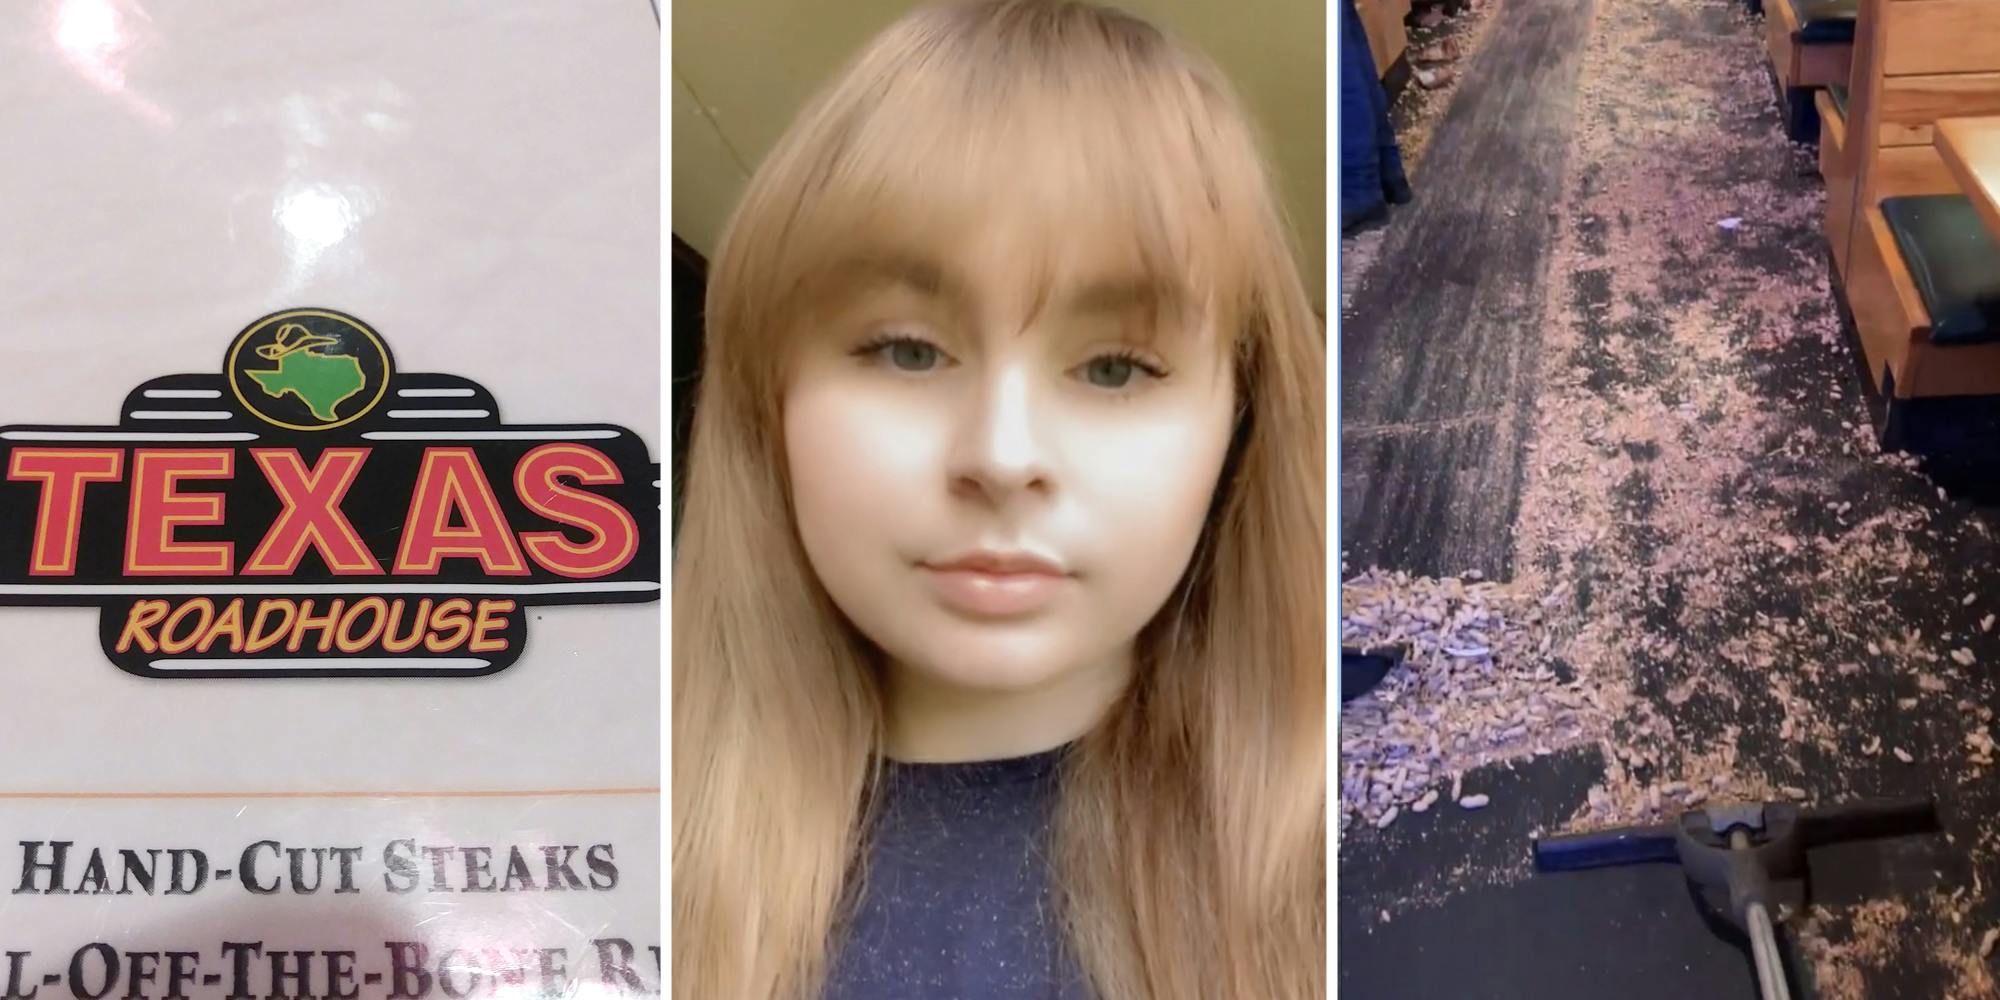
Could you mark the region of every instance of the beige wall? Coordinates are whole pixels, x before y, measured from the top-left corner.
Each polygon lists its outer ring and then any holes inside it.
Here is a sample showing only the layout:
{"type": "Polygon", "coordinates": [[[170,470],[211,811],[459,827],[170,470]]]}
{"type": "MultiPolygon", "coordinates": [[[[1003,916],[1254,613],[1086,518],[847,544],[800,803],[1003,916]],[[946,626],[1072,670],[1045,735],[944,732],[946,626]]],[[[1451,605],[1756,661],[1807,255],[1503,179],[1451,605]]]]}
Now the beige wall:
{"type": "MultiPolygon", "coordinates": [[[[912,0],[678,0],[672,6],[673,232],[704,254],[709,254],[754,165],[774,144],[806,97],[872,35],[913,5],[912,0]]],[[[1273,160],[1302,253],[1307,286],[1323,310],[1325,259],[1325,0],[1125,0],[1121,5],[1157,21],[1199,46],[1220,63],[1251,106],[1273,160]]]]}

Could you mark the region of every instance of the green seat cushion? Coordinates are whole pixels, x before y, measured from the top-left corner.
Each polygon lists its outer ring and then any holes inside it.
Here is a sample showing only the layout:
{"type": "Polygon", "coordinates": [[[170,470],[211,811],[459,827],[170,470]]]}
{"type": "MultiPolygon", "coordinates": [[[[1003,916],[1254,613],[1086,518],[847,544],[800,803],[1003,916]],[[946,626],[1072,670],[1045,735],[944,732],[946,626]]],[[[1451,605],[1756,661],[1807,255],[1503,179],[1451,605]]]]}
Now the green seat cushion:
{"type": "Polygon", "coordinates": [[[1860,0],[1790,0],[1799,25],[1797,37],[1801,43],[1832,43],[1853,41],[1860,0]]]}
{"type": "Polygon", "coordinates": [[[1965,195],[1953,194],[1894,197],[1881,201],[1881,210],[1931,319],[1931,342],[1941,345],[1967,345],[2000,341],[2000,245],[1965,195]]]}
{"type": "Polygon", "coordinates": [[[1827,91],[1835,110],[1844,121],[1847,115],[1848,87],[1844,84],[1835,83],[1828,86],[1827,91]]]}

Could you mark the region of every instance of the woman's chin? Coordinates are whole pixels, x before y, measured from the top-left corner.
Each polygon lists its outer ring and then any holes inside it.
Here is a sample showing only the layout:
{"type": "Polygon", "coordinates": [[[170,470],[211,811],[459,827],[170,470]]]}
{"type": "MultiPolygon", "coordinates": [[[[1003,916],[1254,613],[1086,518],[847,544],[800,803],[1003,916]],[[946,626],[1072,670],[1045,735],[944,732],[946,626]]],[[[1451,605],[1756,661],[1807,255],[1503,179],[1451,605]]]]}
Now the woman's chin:
{"type": "Polygon", "coordinates": [[[1087,650],[1061,632],[1056,623],[1046,622],[956,623],[939,630],[941,634],[911,650],[912,655],[898,658],[904,669],[928,684],[991,694],[1017,693],[1062,686],[1067,678],[1107,659],[1107,651],[1087,650]]]}

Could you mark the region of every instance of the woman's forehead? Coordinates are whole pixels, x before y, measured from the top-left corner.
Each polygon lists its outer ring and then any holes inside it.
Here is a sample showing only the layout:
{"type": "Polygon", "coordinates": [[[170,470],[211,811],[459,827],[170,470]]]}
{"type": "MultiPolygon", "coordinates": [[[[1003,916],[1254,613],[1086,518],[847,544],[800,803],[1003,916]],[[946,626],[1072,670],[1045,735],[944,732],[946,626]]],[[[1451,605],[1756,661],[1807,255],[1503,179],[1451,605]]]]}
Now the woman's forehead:
{"type": "Polygon", "coordinates": [[[1102,329],[1113,323],[1128,336],[1206,339],[1212,330],[1187,283],[1178,275],[1145,271],[1134,255],[1090,255],[1068,250],[1052,253],[1025,246],[1017,253],[979,246],[977,236],[865,247],[829,266],[807,311],[822,321],[881,312],[964,318],[993,333],[1026,333],[1031,326],[1061,330],[1102,329]],[[1038,255],[1050,262],[1044,266],[1030,261],[1038,255]]]}
{"type": "Polygon", "coordinates": [[[1203,297],[1214,279],[1197,249],[1200,225],[1155,192],[1137,192],[1113,182],[1111,170],[1095,176],[1082,172],[1052,183],[1046,171],[1022,162],[1016,170],[1001,164],[925,176],[904,175],[822,192],[810,228],[818,232],[799,246],[820,245],[801,265],[837,281],[895,285],[929,296],[958,300],[1021,298],[1097,311],[1139,305],[1184,306],[1203,297]]]}
{"type": "Polygon", "coordinates": [[[1150,266],[1136,236],[1086,224],[1036,228],[997,212],[993,218],[956,225],[934,223],[860,240],[826,266],[832,277],[853,287],[896,288],[925,297],[964,303],[1024,295],[1052,301],[1080,312],[1114,311],[1138,305],[1175,303],[1190,297],[1187,276],[1150,266]]]}

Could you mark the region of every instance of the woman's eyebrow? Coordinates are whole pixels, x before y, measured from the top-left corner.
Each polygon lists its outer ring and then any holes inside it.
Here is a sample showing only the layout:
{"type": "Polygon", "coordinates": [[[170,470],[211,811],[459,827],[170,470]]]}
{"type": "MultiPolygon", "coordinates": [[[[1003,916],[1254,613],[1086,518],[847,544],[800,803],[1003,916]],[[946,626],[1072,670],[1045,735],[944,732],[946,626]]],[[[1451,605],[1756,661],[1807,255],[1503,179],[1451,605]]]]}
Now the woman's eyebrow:
{"type": "MultiPolygon", "coordinates": [[[[833,280],[834,295],[844,298],[886,289],[901,289],[929,299],[940,300],[955,306],[970,301],[966,284],[935,257],[902,251],[880,250],[852,254],[838,261],[824,273],[833,280]]],[[[1154,274],[1126,274],[1086,281],[1054,296],[1057,315],[1088,318],[1146,314],[1164,317],[1176,315],[1191,299],[1183,284],[1154,274]]]]}
{"type": "Polygon", "coordinates": [[[1067,313],[1082,315],[1097,315],[1172,309],[1185,299],[1179,288],[1172,283],[1150,276],[1139,276],[1097,280],[1081,286],[1063,298],[1063,308],[1067,313]]]}
{"type": "Polygon", "coordinates": [[[899,286],[928,298],[942,298],[955,301],[961,299],[963,292],[959,284],[935,259],[898,252],[873,252],[847,257],[830,269],[831,273],[856,283],[856,290],[890,286],[899,286]]]}

